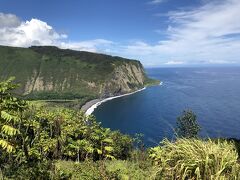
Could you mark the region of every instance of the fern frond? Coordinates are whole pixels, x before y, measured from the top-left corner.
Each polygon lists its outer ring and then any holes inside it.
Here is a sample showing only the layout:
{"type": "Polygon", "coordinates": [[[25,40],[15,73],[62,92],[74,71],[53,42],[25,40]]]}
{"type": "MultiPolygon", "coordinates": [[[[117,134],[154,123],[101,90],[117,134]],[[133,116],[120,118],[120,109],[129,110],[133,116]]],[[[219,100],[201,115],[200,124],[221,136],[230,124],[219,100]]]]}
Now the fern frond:
{"type": "Polygon", "coordinates": [[[3,139],[0,139],[0,146],[9,153],[11,153],[13,151],[14,147],[7,141],[3,139]]]}
{"type": "Polygon", "coordinates": [[[12,136],[17,135],[15,134],[19,133],[18,129],[15,128],[11,126],[7,125],[3,125],[2,128],[2,132],[7,135],[12,136]]]}
{"type": "Polygon", "coordinates": [[[5,111],[1,111],[1,117],[8,122],[12,121],[12,119],[15,123],[16,122],[20,119],[19,118],[13,115],[12,115],[5,111]]]}

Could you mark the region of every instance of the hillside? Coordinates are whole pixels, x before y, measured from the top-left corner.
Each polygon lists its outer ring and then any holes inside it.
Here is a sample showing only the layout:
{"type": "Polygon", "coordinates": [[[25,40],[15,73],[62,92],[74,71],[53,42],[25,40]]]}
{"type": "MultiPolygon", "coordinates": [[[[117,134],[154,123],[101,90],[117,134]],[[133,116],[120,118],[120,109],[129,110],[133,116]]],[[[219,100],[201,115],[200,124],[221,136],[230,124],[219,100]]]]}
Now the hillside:
{"type": "Polygon", "coordinates": [[[10,76],[16,76],[16,82],[21,84],[21,86],[17,93],[31,99],[79,99],[88,97],[89,100],[98,97],[107,97],[131,92],[143,87],[148,83],[154,82],[148,78],[145,73],[142,65],[139,61],[133,60],[101,54],[63,49],[51,46],[35,46],[28,48],[21,48],[0,46],[0,80],[4,80],[10,76]]]}

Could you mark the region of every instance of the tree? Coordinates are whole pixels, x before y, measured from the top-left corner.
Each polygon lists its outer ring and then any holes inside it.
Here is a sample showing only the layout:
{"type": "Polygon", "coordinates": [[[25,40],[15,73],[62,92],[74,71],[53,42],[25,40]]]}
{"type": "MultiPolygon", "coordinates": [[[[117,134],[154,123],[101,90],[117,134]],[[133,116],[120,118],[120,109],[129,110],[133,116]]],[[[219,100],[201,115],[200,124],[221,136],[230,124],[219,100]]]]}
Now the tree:
{"type": "Polygon", "coordinates": [[[201,129],[197,121],[197,116],[190,110],[184,110],[181,116],[177,118],[177,126],[175,130],[178,137],[192,138],[196,138],[197,137],[200,130],[201,129]]]}
{"type": "Polygon", "coordinates": [[[22,113],[26,107],[26,102],[17,98],[12,95],[12,90],[14,90],[19,85],[13,83],[14,77],[10,77],[9,79],[3,82],[0,82],[0,147],[5,150],[6,150],[7,153],[11,153],[14,151],[16,143],[16,137],[19,133],[20,135],[20,130],[22,118],[22,113]]]}

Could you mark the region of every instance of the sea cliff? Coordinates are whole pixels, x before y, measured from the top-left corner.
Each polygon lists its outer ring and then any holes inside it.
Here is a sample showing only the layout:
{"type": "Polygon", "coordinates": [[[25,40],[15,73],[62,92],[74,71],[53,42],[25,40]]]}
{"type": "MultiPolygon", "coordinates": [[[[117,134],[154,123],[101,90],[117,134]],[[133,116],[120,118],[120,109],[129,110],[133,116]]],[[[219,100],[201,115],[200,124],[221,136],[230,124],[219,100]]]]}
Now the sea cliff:
{"type": "Polygon", "coordinates": [[[18,48],[14,47],[0,46],[0,80],[4,80],[10,76],[16,76],[16,82],[21,84],[21,86],[17,93],[29,99],[85,99],[85,101],[92,99],[109,97],[129,93],[138,90],[150,83],[156,83],[158,82],[148,78],[140,61],[113,56],[95,53],[65,49],[61,49],[51,46],[36,46],[28,48],[18,48]]]}

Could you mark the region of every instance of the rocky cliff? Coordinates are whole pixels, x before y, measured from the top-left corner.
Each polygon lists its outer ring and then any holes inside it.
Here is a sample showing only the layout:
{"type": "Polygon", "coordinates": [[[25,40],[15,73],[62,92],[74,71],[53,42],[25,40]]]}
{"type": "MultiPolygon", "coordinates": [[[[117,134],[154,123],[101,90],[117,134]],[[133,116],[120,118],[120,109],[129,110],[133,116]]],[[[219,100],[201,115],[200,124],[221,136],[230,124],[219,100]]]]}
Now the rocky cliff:
{"type": "Polygon", "coordinates": [[[79,98],[87,96],[96,97],[106,97],[131,92],[144,87],[145,83],[150,80],[146,76],[143,67],[139,61],[133,60],[101,54],[60,49],[56,47],[46,46],[26,48],[19,48],[0,46],[0,79],[3,80],[10,76],[15,76],[17,82],[21,84],[21,87],[18,92],[24,96],[35,99],[70,99],[79,98]]]}

